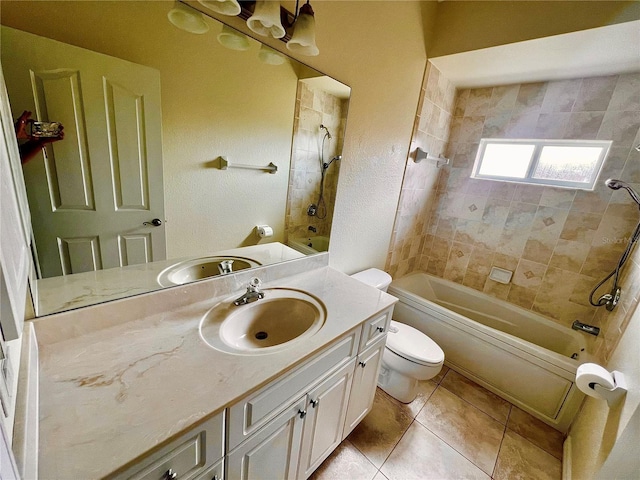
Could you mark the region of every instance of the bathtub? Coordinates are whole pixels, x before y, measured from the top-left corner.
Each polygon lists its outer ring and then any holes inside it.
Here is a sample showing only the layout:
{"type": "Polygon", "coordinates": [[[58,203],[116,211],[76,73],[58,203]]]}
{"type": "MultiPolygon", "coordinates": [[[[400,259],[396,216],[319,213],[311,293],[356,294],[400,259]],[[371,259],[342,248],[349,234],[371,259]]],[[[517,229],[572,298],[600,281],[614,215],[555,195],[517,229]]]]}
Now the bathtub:
{"type": "Polygon", "coordinates": [[[296,237],[289,239],[288,246],[306,255],[314,254],[328,251],[329,241],[329,237],[325,236],[314,236],[310,237],[296,237]]]}
{"type": "Polygon", "coordinates": [[[414,273],[392,282],[387,292],[399,299],[394,310],[394,319],[418,329],[438,343],[445,353],[445,364],[560,431],[566,432],[584,397],[574,384],[576,368],[587,361],[586,342],[581,333],[560,325],[544,317],[464,286],[424,273],[414,273]]]}

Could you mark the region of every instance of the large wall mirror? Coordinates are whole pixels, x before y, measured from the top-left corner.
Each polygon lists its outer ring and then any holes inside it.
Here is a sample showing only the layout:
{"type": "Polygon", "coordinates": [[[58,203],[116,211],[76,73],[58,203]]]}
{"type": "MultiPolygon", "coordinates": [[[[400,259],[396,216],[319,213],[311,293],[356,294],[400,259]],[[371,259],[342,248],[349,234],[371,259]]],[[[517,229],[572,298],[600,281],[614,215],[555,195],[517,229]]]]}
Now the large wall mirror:
{"type": "Polygon", "coordinates": [[[124,1],[97,2],[75,1],[21,1],[2,4],[2,65],[14,117],[31,110],[33,120],[58,121],[64,125],[64,137],[22,165],[32,219],[34,256],[39,278],[34,284],[36,315],[43,315],[166,287],[225,272],[220,261],[231,258],[236,269],[284,261],[328,249],[349,93],[346,86],[204,15],[202,33],[186,33],[169,22],[167,13],[178,4],[172,2],[124,1]],[[266,236],[259,236],[257,226],[266,226],[266,236]]]}

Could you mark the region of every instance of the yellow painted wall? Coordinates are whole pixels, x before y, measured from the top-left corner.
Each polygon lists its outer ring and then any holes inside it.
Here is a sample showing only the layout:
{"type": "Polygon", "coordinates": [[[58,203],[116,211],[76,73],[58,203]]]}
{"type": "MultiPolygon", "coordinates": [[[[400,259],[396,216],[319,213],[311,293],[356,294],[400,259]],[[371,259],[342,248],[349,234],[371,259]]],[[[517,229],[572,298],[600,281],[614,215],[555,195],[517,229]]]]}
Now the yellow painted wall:
{"type": "Polygon", "coordinates": [[[439,4],[437,20],[433,41],[428,47],[429,58],[555,35],[640,19],[640,2],[630,1],[446,1],[439,4]]]}
{"type": "Polygon", "coordinates": [[[276,67],[261,63],[257,57],[259,44],[254,41],[249,51],[238,52],[226,49],[215,40],[222,25],[210,20],[211,30],[205,35],[194,35],[179,30],[167,21],[167,13],[174,4],[166,1],[136,2],[70,1],[58,2],[3,1],[0,9],[2,24],[158,69],[161,77],[166,230],[168,258],[211,253],[216,250],[258,243],[252,229],[258,224],[269,224],[276,232],[272,240],[283,240],[284,223],[297,77],[290,63],[276,67]],[[277,164],[280,170],[276,175],[250,170],[218,170],[210,167],[210,162],[220,155],[226,155],[230,162],[258,165],[277,164]],[[268,84],[269,95],[263,95],[268,84]]]}
{"type": "MultiPolygon", "coordinates": [[[[422,81],[426,62],[424,39],[430,35],[438,2],[332,1],[311,2],[316,16],[317,34],[316,39],[321,54],[316,57],[296,57],[301,61],[352,87],[330,245],[330,262],[333,267],[349,274],[372,266],[383,268],[390,239],[422,81]]],[[[246,32],[250,32],[241,20],[229,17],[224,20],[246,32]]],[[[282,51],[288,52],[282,42],[272,39],[268,44],[282,51]]]]}

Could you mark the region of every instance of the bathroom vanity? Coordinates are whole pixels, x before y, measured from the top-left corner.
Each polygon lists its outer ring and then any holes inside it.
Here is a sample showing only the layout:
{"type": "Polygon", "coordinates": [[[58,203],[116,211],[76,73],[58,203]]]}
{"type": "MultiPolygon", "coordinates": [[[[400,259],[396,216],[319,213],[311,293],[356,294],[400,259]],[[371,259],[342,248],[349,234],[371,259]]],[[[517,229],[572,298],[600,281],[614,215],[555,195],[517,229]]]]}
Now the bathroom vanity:
{"type": "Polygon", "coordinates": [[[239,478],[307,478],[370,410],[395,298],[326,266],[327,255],[262,268],[39,319],[34,322],[40,356],[39,477],[46,478],[234,479],[239,478]],[[200,326],[207,312],[242,293],[253,275],[263,279],[266,300],[272,287],[299,290],[320,300],[326,315],[322,327],[313,335],[289,342],[268,353],[255,352],[231,353],[213,348],[202,339],[200,326]]]}

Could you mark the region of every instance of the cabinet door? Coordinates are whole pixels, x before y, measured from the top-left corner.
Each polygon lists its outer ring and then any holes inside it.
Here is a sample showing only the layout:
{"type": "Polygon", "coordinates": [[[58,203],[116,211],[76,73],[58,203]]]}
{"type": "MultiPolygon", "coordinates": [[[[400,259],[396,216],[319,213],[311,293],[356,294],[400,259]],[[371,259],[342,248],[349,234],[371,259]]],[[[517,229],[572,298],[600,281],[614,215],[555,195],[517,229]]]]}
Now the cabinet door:
{"type": "Polygon", "coordinates": [[[356,359],[351,362],[328,378],[308,394],[307,415],[305,419],[302,443],[298,478],[306,479],[341,442],[353,372],[356,359]]]}
{"type": "Polygon", "coordinates": [[[347,436],[364,417],[370,410],[373,403],[381,361],[386,342],[386,334],[358,356],[353,379],[343,436],[343,438],[347,436]]]}
{"type": "Polygon", "coordinates": [[[197,477],[197,480],[224,480],[223,467],[224,463],[224,459],[221,459],[203,473],[197,477]]]}
{"type": "Polygon", "coordinates": [[[283,480],[292,480],[296,478],[301,439],[307,399],[306,395],[227,455],[227,461],[226,476],[228,480],[274,479],[283,480]]]}

